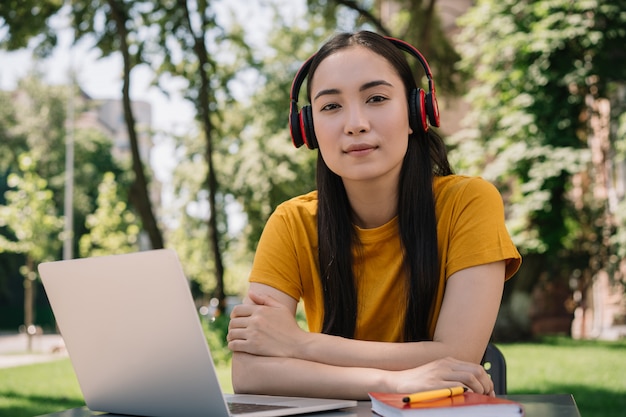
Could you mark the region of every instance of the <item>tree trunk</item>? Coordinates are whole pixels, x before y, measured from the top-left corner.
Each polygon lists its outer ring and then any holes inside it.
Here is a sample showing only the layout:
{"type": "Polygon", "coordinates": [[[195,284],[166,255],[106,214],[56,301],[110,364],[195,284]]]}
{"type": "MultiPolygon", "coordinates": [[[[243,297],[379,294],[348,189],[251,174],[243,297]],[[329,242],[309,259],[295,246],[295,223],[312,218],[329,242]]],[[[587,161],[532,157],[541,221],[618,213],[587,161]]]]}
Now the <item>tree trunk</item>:
{"type": "Polygon", "coordinates": [[[32,353],[33,344],[35,309],[35,282],[33,278],[34,274],[33,272],[34,264],[33,259],[27,255],[25,268],[26,272],[24,278],[24,330],[27,336],[27,351],[32,353]]]}
{"type": "Polygon", "coordinates": [[[605,300],[589,303],[587,298],[593,290],[598,278],[607,277],[610,266],[610,259],[611,237],[617,225],[611,207],[610,197],[616,195],[611,177],[611,156],[610,121],[611,105],[609,99],[599,96],[599,84],[600,80],[596,75],[587,78],[588,84],[588,92],[585,98],[587,109],[588,132],[587,143],[591,152],[590,189],[586,191],[592,194],[592,200],[598,204],[598,212],[594,219],[591,228],[597,230],[596,237],[596,244],[591,246],[588,270],[582,275],[587,279],[580,279],[578,283],[581,297],[580,306],[583,310],[583,321],[581,325],[580,338],[586,338],[593,335],[598,336],[602,331],[604,327],[587,329],[584,320],[587,313],[586,308],[591,305],[593,317],[601,317],[605,306],[605,300]]]}
{"type": "Polygon", "coordinates": [[[205,36],[204,29],[206,25],[205,18],[202,16],[202,27],[199,33],[195,33],[192,26],[190,13],[185,0],[181,0],[179,4],[184,8],[187,21],[188,28],[194,39],[194,51],[198,59],[200,82],[200,88],[198,94],[199,100],[197,104],[206,142],[205,153],[205,158],[207,165],[207,175],[205,182],[208,192],[208,199],[210,212],[208,222],[208,238],[214,258],[216,286],[212,295],[219,300],[218,308],[220,313],[224,311],[225,292],[224,285],[224,267],[219,245],[220,237],[217,222],[217,211],[216,196],[219,186],[216,176],[213,160],[213,145],[212,141],[213,127],[210,118],[211,111],[210,106],[210,98],[212,94],[209,78],[207,72],[209,66],[208,53],[204,42],[205,36]]]}
{"type": "Polygon", "coordinates": [[[132,109],[130,95],[130,74],[133,66],[131,60],[128,43],[128,33],[126,26],[127,17],[122,5],[115,0],[108,0],[112,16],[116,24],[120,47],[123,58],[123,105],[125,118],[132,155],[132,166],[135,177],[129,193],[129,200],[137,211],[142,221],[143,228],[148,234],[153,249],[159,249],[164,247],[163,237],[154,214],[148,190],[148,185],[144,170],[144,166],[140,155],[137,135],[135,127],[135,120],[132,109]]]}

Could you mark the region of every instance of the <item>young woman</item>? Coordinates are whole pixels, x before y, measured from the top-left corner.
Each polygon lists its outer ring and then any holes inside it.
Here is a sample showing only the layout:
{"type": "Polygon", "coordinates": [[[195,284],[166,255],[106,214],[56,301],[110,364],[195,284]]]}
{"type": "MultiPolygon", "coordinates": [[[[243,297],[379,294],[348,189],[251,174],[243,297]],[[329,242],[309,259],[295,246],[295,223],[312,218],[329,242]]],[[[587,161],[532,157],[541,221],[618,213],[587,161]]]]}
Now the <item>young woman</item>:
{"type": "Polygon", "coordinates": [[[249,293],[244,303],[233,310],[228,335],[229,347],[233,352],[232,375],[235,392],[365,399],[368,391],[411,392],[463,384],[475,392],[493,394],[493,384],[479,363],[491,335],[501,299],[504,282],[518,270],[521,259],[506,230],[502,200],[494,186],[479,178],[452,175],[442,140],[427,125],[438,125],[435,91],[427,64],[419,52],[404,42],[365,32],[338,35],[326,43],[303,67],[294,80],[291,127],[294,143],[318,149],[317,190],[281,204],[269,219],[259,243],[250,277],[249,293]],[[429,79],[429,93],[418,89],[403,51],[412,53],[423,64],[429,79]],[[307,73],[309,105],[297,111],[297,91],[307,73]],[[297,303],[303,299],[309,331],[300,330],[295,320],[297,303]]]}

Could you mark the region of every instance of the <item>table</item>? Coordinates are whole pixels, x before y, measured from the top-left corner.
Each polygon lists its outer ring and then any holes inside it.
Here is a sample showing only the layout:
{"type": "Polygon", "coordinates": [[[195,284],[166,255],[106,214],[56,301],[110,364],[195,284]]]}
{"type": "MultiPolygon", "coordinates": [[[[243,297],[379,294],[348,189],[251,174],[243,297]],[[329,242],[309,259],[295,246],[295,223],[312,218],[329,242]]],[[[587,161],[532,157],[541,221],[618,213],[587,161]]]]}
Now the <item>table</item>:
{"type": "MultiPolygon", "coordinates": [[[[525,413],[525,417],[581,417],[572,394],[555,394],[553,395],[510,395],[502,397],[519,402],[524,405],[525,413]]],[[[318,417],[370,417],[374,415],[371,411],[369,401],[360,401],[357,407],[347,409],[339,411],[327,412],[312,414],[318,417]]],[[[40,417],[96,417],[110,415],[106,413],[89,411],[86,407],[82,407],[45,415],[40,417]]],[[[119,415],[114,415],[117,417],[126,417],[119,415]]]]}

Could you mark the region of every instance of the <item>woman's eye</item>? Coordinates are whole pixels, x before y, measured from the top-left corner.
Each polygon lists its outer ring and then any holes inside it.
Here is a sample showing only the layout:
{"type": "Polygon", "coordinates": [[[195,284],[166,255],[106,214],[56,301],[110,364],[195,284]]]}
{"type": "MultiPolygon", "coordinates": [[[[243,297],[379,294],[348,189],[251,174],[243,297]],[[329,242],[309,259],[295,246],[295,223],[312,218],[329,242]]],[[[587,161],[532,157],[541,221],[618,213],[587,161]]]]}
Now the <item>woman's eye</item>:
{"type": "Polygon", "coordinates": [[[382,102],[387,100],[387,97],[380,95],[376,95],[371,97],[368,99],[368,102],[373,103],[377,103],[382,102]]]}
{"type": "Polygon", "coordinates": [[[321,111],[328,111],[333,110],[339,108],[339,105],[335,103],[325,104],[321,109],[321,111]]]}

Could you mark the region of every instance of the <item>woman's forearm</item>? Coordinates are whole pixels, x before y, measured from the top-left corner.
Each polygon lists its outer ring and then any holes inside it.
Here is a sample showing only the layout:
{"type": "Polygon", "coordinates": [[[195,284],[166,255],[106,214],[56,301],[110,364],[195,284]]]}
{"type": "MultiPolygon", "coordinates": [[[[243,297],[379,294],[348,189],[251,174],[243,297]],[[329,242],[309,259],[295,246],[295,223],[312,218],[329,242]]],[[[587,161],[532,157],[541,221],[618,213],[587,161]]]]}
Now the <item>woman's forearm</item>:
{"type": "Polygon", "coordinates": [[[437,359],[451,357],[472,362],[476,362],[476,354],[466,349],[458,348],[461,344],[456,345],[433,341],[406,343],[398,343],[363,341],[316,333],[309,333],[297,347],[294,351],[294,357],[301,359],[338,366],[359,367],[368,367],[395,371],[408,369],[417,367],[437,359]]]}
{"type": "Polygon", "coordinates": [[[270,357],[253,355],[239,352],[233,354],[232,369],[232,381],[235,392],[240,393],[312,397],[353,399],[361,400],[368,398],[368,392],[376,391],[402,393],[407,393],[430,389],[447,387],[461,384],[478,393],[493,394],[493,382],[480,365],[449,358],[439,359],[418,367],[401,371],[391,371],[368,367],[344,367],[286,357],[270,357]]]}
{"type": "Polygon", "coordinates": [[[356,367],[341,367],[320,363],[291,358],[279,357],[266,357],[234,352],[232,363],[232,380],[234,391],[239,393],[314,397],[326,398],[367,399],[367,393],[371,391],[392,391],[391,387],[387,386],[388,371],[356,367]]]}

